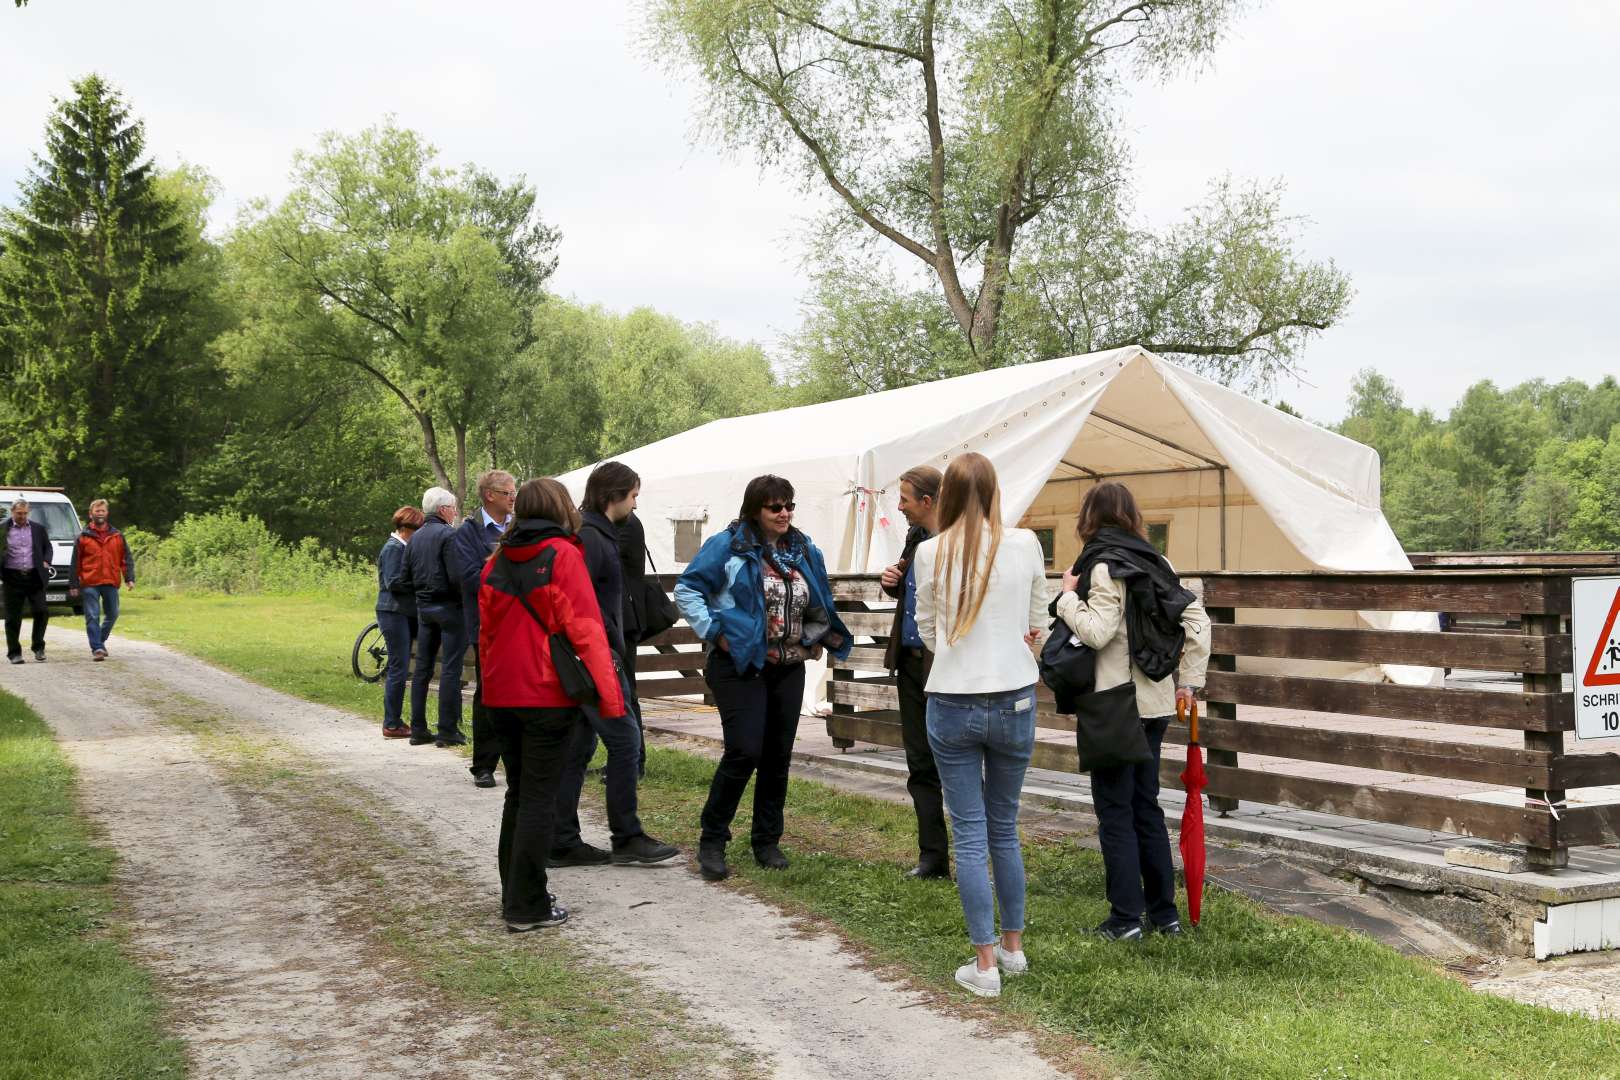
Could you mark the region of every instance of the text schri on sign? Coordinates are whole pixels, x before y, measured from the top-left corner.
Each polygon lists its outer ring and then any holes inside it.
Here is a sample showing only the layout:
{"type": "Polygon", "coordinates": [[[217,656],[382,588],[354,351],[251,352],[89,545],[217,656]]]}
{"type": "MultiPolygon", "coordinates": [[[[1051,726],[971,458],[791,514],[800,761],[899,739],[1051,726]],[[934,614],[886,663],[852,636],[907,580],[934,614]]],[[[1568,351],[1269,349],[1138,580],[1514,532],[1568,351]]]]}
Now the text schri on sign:
{"type": "Polygon", "coordinates": [[[1620,577],[1578,578],[1573,583],[1573,630],[1576,726],[1577,739],[1620,738],[1620,577]]]}

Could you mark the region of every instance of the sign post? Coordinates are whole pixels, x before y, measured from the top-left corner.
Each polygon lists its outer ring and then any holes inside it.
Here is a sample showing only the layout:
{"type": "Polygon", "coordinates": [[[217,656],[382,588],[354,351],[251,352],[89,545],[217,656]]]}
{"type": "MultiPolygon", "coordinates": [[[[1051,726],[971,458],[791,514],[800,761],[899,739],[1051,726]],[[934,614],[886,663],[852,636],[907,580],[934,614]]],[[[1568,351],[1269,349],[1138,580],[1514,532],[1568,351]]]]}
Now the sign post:
{"type": "Polygon", "coordinates": [[[1577,578],[1572,582],[1576,733],[1578,740],[1620,738],[1620,577],[1577,578]]]}

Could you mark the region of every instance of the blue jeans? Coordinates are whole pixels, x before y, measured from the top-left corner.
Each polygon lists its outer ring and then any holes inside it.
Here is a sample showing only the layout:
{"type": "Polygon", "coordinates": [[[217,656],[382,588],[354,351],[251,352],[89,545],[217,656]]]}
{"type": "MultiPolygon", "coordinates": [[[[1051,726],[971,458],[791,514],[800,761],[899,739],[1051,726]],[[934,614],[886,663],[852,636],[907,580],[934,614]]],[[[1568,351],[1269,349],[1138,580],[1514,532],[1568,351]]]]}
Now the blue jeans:
{"type": "Polygon", "coordinates": [[[120,601],[120,587],[115,585],[82,586],[80,591],[89,645],[92,652],[103,649],[118,618],[120,601]]]}
{"type": "Polygon", "coordinates": [[[402,714],[405,691],[408,680],[411,651],[416,635],[416,620],[414,615],[400,612],[377,610],[376,619],[383,636],[387,653],[387,663],[383,674],[384,692],[384,726],[389,729],[403,726],[402,714]]]}
{"type": "Polygon", "coordinates": [[[995,904],[999,902],[1002,931],[1023,931],[1025,918],[1025,874],[1017,828],[1022,784],[1034,749],[1035,690],[1034,686],[993,694],[929,694],[927,708],[927,732],[942,784],[946,808],[951,818],[958,888],[972,944],[985,945],[995,943],[995,904]],[[994,869],[994,903],[990,878],[991,865],[994,869]]]}
{"type": "Polygon", "coordinates": [[[411,690],[411,730],[419,734],[426,734],[426,702],[436,656],[440,660],[438,731],[442,736],[459,733],[462,708],[462,673],[468,638],[461,606],[419,603],[417,655],[411,690]]]}

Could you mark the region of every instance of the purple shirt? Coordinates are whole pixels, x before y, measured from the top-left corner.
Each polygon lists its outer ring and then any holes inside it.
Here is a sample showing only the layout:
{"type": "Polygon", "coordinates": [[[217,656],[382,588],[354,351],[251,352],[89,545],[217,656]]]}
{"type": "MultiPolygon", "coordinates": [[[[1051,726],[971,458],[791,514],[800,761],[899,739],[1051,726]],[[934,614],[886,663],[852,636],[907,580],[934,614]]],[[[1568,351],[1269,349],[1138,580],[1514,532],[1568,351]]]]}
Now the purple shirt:
{"type": "Polygon", "coordinates": [[[28,525],[18,526],[13,522],[8,534],[4,566],[11,569],[29,570],[33,567],[32,530],[28,525]]]}

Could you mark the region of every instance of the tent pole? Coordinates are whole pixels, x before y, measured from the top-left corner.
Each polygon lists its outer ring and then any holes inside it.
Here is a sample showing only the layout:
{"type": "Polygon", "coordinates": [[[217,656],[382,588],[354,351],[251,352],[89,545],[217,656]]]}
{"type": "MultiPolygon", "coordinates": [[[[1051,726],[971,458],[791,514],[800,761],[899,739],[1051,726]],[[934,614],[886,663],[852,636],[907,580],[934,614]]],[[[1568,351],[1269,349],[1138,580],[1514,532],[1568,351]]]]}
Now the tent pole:
{"type": "Polygon", "coordinates": [[[1223,467],[1218,470],[1219,488],[1220,542],[1220,565],[1222,570],[1226,570],[1228,566],[1227,543],[1227,469],[1223,467]]]}

